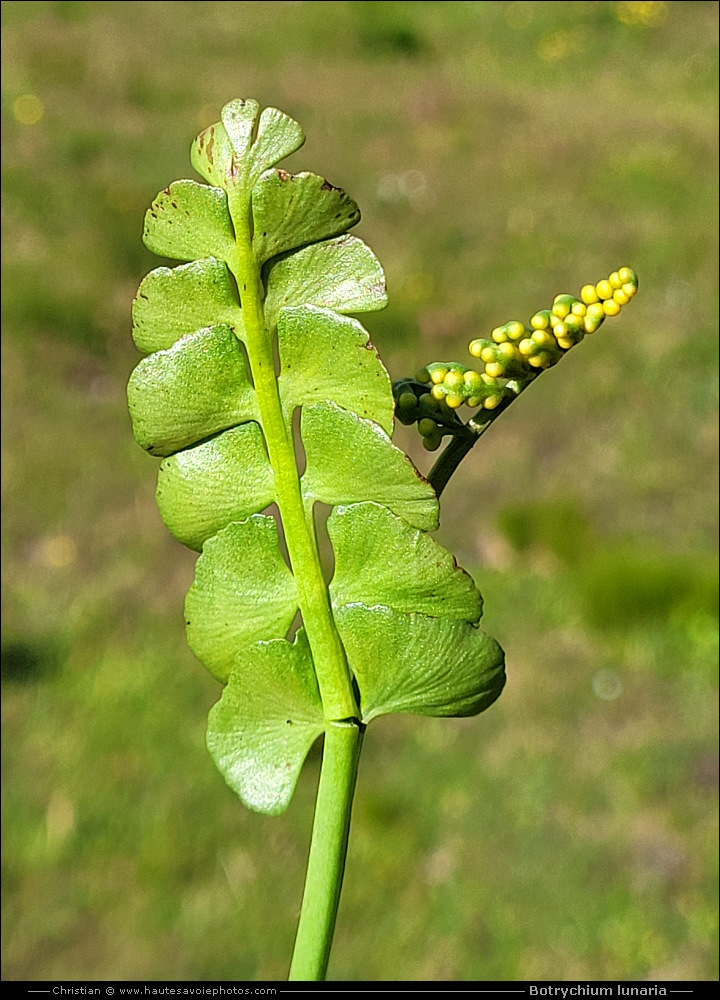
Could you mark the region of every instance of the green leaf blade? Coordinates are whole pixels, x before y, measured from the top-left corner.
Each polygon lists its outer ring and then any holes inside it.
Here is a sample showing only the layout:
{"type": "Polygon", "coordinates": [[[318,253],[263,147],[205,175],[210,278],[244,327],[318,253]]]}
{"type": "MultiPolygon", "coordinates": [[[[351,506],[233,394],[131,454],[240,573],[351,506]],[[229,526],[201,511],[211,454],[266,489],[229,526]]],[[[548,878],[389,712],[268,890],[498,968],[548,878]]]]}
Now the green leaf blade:
{"type": "Polygon", "coordinates": [[[260,112],[260,105],[252,99],[236,99],[225,105],[221,112],[221,122],[230,144],[236,157],[241,163],[247,155],[253,140],[253,135],[255,131],[260,112]]]}
{"type": "Polygon", "coordinates": [[[245,359],[239,343],[232,330],[226,326],[217,326],[183,337],[167,350],[157,352],[143,359],[132,373],[128,386],[128,400],[135,438],[144,449],[154,455],[166,456],[196,443],[220,431],[257,417],[257,403],[254,390],[247,374],[245,359]]]}
{"type": "Polygon", "coordinates": [[[391,440],[394,404],[390,379],[360,323],[346,316],[386,305],[385,276],[372,250],[347,231],[360,219],[356,202],[314,173],[292,175],[274,166],[305,141],[300,124],[278,110],[240,99],[223,107],[220,121],[198,135],[191,152],[193,166],[209,185],[179,180],[158,195],[146,217],[144,240],[153,252],[187,263],[154,271],[144,279],[133,307],[133,337],[146,355],[129,380],[128,395],[135,437],[146,450],[162,457],[156,493],[161,516],[176,538],[201,553],[185,607],[189,647],[226,687],[209,720],[207,746],[228,783],[250,808],[272,815],[286,809],[309,748],[329,720],[370,719],[395,711],[447,717],[477,714],[497,699],[504,683],[504,656],[498,644],[477,629],[483,602],[472,580],[427,533],[439,525],[436,492],[391,440]],[[327,526],[335,554],[335,575],[326,589],[312,526],[312,504],[317,501],[334,507],[327,526]],[[307,463],[298,493],[292,443],[292,418],[298,408],[307,463]],[[278,521],[260,513],[276,501],[293,561],[294,576],[279,546],[278,521]],[[285,640],[300,603],[316,662],[303,628],[292,644],[285,640]],[[275,384],[274,332],[281,366],[275,384]],[[248,335],[244,329],[238,286],[242,291],[248,335]],[[323,713],[318,677],[327,702],[323,713]]]}
{"type": "Polygon", "coordinates": [[[196,171],[213,186],[229,190],[238,174],[239,168],[238,160],[227,132],[222,122],[218,122],[202,131],[194,141],[191,147],[191,163],[196,171]]]}
{"type": "Polygon", "coordinates": [[[156,496],[160,514],[167,527],[176,538],[191,549],[200,550],[205,541],[234,521],[239,521],[266,508],[275,500],[274,475],[266,454],[262,432],[257,423],[248,421],[192,448],[180,451],[161,463],[156,496]]]}
{"type": "Polygon", "coordinates": [[[243,339],[242,314],[234,292],[226,264],[214,258],[206,258],[171,268],[161,267],[150,272],[141,283],[133,305],[133,337],[137,348],[146,354],[168,349],[183,336],[220,323],[229,326],[239,339],[243,339]]]}
{"type": "Polygon", "coordinates": [[[298,607],[295,580],[280,552],[275,518],[257,514],[241,522],[233,522],[207,541],[196,564],[195,578],[186,599],[185,610],[188,644],[200,661],[221,681],[226,682],[240,648],[257,641],[284,637],[291,625],[298,607]]]}
{"type": "Polygon", "coordinates": [[[360,221],[360,212],[355,202],[342,190],[331,185],[320,176],[306,172],[296,175],[275,168],[264,173],[253,190],[252,206],[254,225],[253,247],[258,264],[263,264],[270,258],[305,245],[340,235],[360,221]]]}
{"type": "Polygon", "coordinates": [[[484,711],[499,697],[505,682],[504,655],[498,644],[483,632],[466,622],[414,614],[403,614],[384,607],[367,608],[361,605],[350,605],[335,610],[335,617],[350,664],[360,687],[363,722],[367,723],[377,716],[392,713],[409,713],[433,716],[470,716],[484,711]]]}
{"type": "Polygon", "coordinates": [[[260,105],[252,99],[237,99],[226,104],[221,111],[221,121],[200,133],[191,148],[191,160],[195,169],[210,183],[230,192],[239,188],[249,193],[263,173],[299,148],[305,141],[304,133],[298,122],[277,109],[267,107],[260,113],[260,105]]]}
{"type": "Polygon", "coordinates": [[[403,613],[419,612],[427,616],[468,621],[476,625],[482,615],[482,599],[470,576],[456,564],[455,559],[426,533],[418,530],[380,504],[368,502],[335,508],[326,524],[335,554],[335,570],[330,590],[334,608],[360,603],[366,606],[382,605],[403,613]]]}
{"type": "Polygon", "coordinates": [[[219,702],[211,709],[208,722],[207,745],[213,760],[228,784],[251,810],[275,816],[287,809],[309,749],[325,727],[310,651],[304,631],[299,630],[294,645],[282,640],[254,644],[241,652],[219,702]]]}
{"type": "Polygon", "coordinates": [[[288,306],[313,305],[329,309],[342,314],[359,313],[381,309],[387,304],[385,277],[382,267],[370,248],[355,236],[345,235],[310,245],[273,259],[267,267],[265,313],[268,329],[276,325],[280,310],[288,306]]]}
{"type": "Polygon", "coordinates": [[[301,147],[306,139],[300,124],[288,115],[271,106],[263,110],[259,118],[256,138],[251,150],[252,164],[251,174],[254,183],[267,170],[301,147]]]}
{"type": "Polygon", "coordinates": [[[345,409],[377,423],[390,435],[393,427],[394,404],[390,378],[369,339],[369,335],[356,320],[341,316],[332,311],[311,306],[283,309],[278,322],[278,341],[281,371],[279,379],[281,396],[286,413],[297,407],[335,399],[345,409]]]}
{"type": "Polygon", "coordinates": [[[385,431],[372,421],[365,420],[331,403],[319,403],[302,408],[301,432],[307,458],[307,466],[303,479],[303,492],[309,497],[331,505],[348,504],[371,500],[385,506],[417,528],[429,532],[438,527],[438,503],[434,490],[421,476],[404,453],[394,446],[385,431]]]}
{"type": "Polygon", "coordinates": [[[219,258],[230,264],[234,261],[235,245],[234,232],[227,204],[227,196],[223,190],[201,184],[191,180],[174,181],[167,189],[159,193],[146,215],[143,239],[148,249],[159,255],[182,261],[191,261],[209,257],[219,258]]]}

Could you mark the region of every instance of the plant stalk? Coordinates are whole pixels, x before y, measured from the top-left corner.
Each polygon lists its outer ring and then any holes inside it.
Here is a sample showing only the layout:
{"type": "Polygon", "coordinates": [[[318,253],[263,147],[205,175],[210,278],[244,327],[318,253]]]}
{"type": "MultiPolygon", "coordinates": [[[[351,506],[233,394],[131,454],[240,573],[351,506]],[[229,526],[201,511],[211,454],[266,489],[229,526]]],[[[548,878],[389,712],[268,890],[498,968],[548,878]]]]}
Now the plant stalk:
{"type": "Polygon", "coordinates": [[[537,376],[534,376],[523,382],[514,381],[513,385],[515,394],[507,398],[492,414],[491,418],[484,423],[478,423],[472,418],[463,425],[460,433],[456,433],[450,442],[433,465],[427,477],[430,483],[439,497],[460,463],[475,445],[479,439],[489,428],[500,413],[504,412],[508,407],[537,376]]]}
{"type": "Polygon", "coordinates": [[[325,979],[335,925],[346,859],[352,806],[364,727],[356,722],[329,723],[324,739],[323,756],[302,905],[289,977],[289,981],[321,981],[325,979]]]}
{"type": "Polygon", "coordinates": [[[474,433],[463,433],[453,437],[433,466],[428,476],[428,480],[435,490],[437,496],[439,497],[451,477],[464,457],[468,454],[476,442],[479,435],[474,433]]]}

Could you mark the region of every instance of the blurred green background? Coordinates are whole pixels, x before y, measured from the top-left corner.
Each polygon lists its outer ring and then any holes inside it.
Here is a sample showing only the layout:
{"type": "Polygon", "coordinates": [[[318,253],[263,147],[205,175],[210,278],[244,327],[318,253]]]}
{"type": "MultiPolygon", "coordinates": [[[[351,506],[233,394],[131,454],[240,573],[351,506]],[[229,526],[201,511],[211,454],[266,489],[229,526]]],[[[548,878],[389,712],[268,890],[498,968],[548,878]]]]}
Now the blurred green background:
{"type": "MultiPolygon", "coordinates": [[[[132,442],[124,385],[137,357],[130,336],[129,306],[140,278],[158,263],[140,244],[143,213],[160,187],[189,174],[188,143],[232,97],[251,96],[296,116],[309,137],[289,168],[316,170],[351,192],[365,213],[359,229],[387,269],[391,306],[366,322],[394,378],[433,360],[465,359],[467,341],[628,264],[640,274],[640,295],[521,399],[486,436],[444,493],[441,539],[474,574],[486,598],[486,626],[507,649],[509,684],[499,703],[477,720],[386,719],[372,725],[366,741],[331,975],[332,979],[712,979],[716,977],[716,616],[717,4],[709,2],[378,2],[23,2],[3,2],[3,488],[4,978],[282,978],[287,970],[302,887],[318,761],[314,752],[289,812],[278,820],[251,815],[232,797],[204,750],[205,716],[219,689],[186,649],[181,609],[194,561],[164,530],[154,504],[156,464],[132,442]]],[[[403,427],[397,437],[427,470],[427,457],[403,427]]]]}

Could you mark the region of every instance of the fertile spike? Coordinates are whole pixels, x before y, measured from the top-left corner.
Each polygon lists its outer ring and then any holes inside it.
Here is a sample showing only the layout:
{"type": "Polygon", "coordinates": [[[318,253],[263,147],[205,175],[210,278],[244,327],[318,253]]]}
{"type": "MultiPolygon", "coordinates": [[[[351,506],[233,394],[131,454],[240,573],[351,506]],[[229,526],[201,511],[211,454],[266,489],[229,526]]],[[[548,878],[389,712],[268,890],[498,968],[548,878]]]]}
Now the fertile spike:
{"type": "Polygon", "coordinates": [[[551,308],[536,311],[527,326],[516,319],[495,327],[488,338],[474,338],[469,345],[469,354],[480,362],[480,371],[475,371],[455,362],[435,362],[420,369],[415,376],[414,390],[405,389],[406,383],[396,383],[396,408],[398,419],[405,423],[419,422],[425,448],[436,450],[444,434],[456,433],[453,428],[462,427],[454,413],[463,404],[477,411],[473,418],[473,424],[486,423],[492,419],[491,413],[507,399],[517,395],[544,370],[555,366],[566,352],[600,327],[607,317],[616,316],[638,291],[637,274],[625,265],[597,283],[583,286],[578,297],[565,293],[555,296],[551,308]],[[425,384],[429,391],[421,392],[425,384]]]}

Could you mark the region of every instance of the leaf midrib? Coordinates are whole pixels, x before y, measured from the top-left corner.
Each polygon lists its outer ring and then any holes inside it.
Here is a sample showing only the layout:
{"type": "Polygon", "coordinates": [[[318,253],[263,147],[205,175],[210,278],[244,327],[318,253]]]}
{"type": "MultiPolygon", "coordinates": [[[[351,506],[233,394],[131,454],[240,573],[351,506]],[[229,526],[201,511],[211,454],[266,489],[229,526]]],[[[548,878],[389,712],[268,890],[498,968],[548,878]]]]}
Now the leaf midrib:
{"type": "Polygon", "coordinates": [[[311,650],[326,720],[333,721],[357,718],[359,713],[344,649],[333,617],[327,585],[324,579],[313,526],[304,509],[292,431],[283,413],[274,366],[271,332],[267,330],[264,317],[261,275],[252,249],[251,194],[248,180],[229,195],[228,204],[235,232],[236,254],[231,269],[237,282],[242,308],[246,347],[257,398],[261,426],[265,437],[269,460],[275,475],[276,498],[282,522],[292,570],[295,578],[299,605],[311,650]]]}

